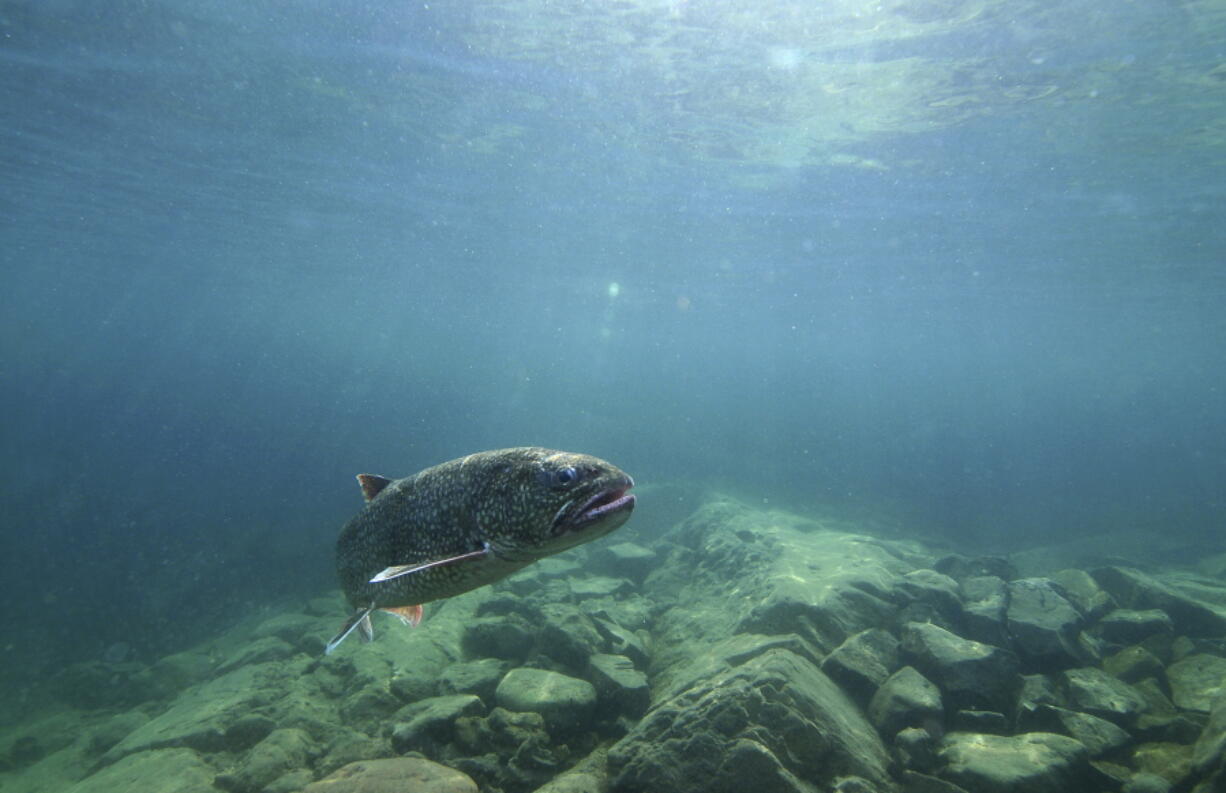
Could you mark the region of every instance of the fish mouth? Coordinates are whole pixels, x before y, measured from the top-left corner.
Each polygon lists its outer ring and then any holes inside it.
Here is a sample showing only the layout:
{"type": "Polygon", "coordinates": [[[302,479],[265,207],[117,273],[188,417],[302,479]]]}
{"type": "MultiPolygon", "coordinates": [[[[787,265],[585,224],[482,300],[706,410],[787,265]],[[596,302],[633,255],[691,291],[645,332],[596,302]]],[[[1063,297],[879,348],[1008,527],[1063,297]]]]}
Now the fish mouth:
{"type": "Polygon", "coordinates": [[[618,518],[613,528],[620,525],[628,518],[636,503],[636,497],[628,492],[634,485],[633,479],[627,477],[610,486],[600,489],[586,499],[577,507],[569,510],[565,507],[560,512],[554,526],[555,533],[559,535],[591,528],[594,524],[610,522],[611,518],[618,518]]]}

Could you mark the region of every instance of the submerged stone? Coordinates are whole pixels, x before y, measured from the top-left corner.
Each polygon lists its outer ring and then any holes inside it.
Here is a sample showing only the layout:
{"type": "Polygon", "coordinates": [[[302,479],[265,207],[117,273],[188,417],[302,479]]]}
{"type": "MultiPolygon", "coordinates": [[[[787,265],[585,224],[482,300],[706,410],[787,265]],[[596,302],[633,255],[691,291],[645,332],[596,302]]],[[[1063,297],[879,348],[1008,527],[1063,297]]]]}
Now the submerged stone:
{"type": "Polygon", "coordinates": [[[945,695],[946,705],[955,709],[972,708],[1010,712],[1014,704],[1014,697],[1021,683],[1018,659],[1011,651],[960,637],[935,625],[909,622],[903,629],[901,646],[904,660],[917,668],[923,675],[937,684],[945,695]]]}
{"type": "Polygon", "coordinates": [[[339,769],[327,777],[307,786],[302,793],[403,793],[408,790],[417,793],[478,793],[478,788],[471,778],[457,770],[422,758],[387,758],[354,762],[339,769]]]}
{"type": "Polygon", "coordinates": [[[708,677],[698,678],[652,709],[608,754],[613,793],[665,790],[675,793],[707,793],[714,790],[752,789],[758,793],[779,793],[808,790],[804,785],[830,786],[838,776],[862,776],[882,790],[890,790],[887,754],[877,733],[847,696],[812,663],[788,650],[771,649],[729,670],[718,667],[708,677]],[[743,782],[743,787],[729,787],[729,778],[743,782]]]}
{"type": "Polygon", "coordinates": [[[940,776],[976,793],[1083,793],[1090,788],[1091,775],[1086,748],[1079,742],[1066,736],[1039,732],[1008,737],[971,733],[951,733],[945,737],[940,755],[946,764],[940,776]]]}
{"type": "Polygon", "coordinates": [[[1181,708],[1208,714],[1216,700],[1226,693],[1226,658],[1202,653],[1192,655],[1172,664],[1167,668],[1166,673],[1174,703],[1181,708]]]}
{"type": "Polygon", "coordinates": [[[551,732],[572,729],[587,729],[596,704],[597,694],[592,684],[586,681],[543,669],[519,668],[508,672],[496,689],[496,700],[499,707],[515,712],[530,712],[540,714],[551,732]]]}

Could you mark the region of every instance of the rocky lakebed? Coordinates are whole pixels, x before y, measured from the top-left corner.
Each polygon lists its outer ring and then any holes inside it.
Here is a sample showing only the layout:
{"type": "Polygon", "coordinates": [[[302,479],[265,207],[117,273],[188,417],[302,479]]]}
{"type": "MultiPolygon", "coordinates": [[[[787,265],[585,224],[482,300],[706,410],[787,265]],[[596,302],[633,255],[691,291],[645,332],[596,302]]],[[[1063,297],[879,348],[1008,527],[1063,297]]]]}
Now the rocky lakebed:
{"type": "Polygon", "coordinates": [[[347,612],[337,591],[287,610],[256,615],[208,643],[146,664],[118,657],[74,665],[58,673],[49,689],[57,702],[0,729],[0,789],[7,793],[393,793],[733,793],[1139,793],[1226,792],[1226,553],[1206,551],[1198,565],[1083,564],[1054,554],[987,558],[849,531],[844,527],[717,497],[650,541],[628,531],[536,565],[497,585],[427,607],[425,623],[413,630],[377,614],[374,643],[348,642],[330,657],[322,649],[347,612]]]}

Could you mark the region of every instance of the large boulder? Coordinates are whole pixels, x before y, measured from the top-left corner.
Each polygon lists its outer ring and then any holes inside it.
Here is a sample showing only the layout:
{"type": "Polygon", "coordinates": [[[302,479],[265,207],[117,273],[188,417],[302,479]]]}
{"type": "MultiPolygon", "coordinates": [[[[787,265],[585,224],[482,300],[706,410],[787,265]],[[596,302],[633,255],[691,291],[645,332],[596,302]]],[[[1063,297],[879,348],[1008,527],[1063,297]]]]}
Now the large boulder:
{"type": "Polygon", "coordinates": [[[1091,786],[1093,778],[1085,746],[1070,737],[1048,733],[1027,733],[1011,737],[957,732],[946,735],[940,754],[946,764],[939,776],[975,793],[1082,793],[1096,788],[1091,786]]]}
{"type": "Polygon", "coordinates": [[[590,682],[547,670],[528,668],[518,668],[510,671],[498,685],[495,695],[498,706],[512,712],[529,712],[541,714],[550,731],[555,733],[570,730],[584,730],[590,727],[590,723],[597,699],[596,689],[590,682]]]}
{"type": "Polygon", "coordinates": [[[386,758],[351,763],[339,769],[327,777],[307,786],[302,793],[402,793],[407,790],[416,793],[478,793],[478,788],[471,778],[459,771],[425,759],[417,758],[386,758]]]}
{"type": "Polygon", "coordinates": [[[1115,598],[1122,608],[1136,610],[1162,609],[1173,620],[1176,632],[1194,636],[1217,637],[1226,633],[1226,585],[1204,579],[1175,576],[1168,576],[1161,580],[1131,568],[1113,566],[1095,569],[1091,573],[1097,583],[1115,598]]]}
{"type": "Polygon", "coordinates": [[[759,793],[808,793],[812,785],[829,786],[839,776],[857,776],[870,781],[882,793],[894,790],[887,771],[889,759],[879,736],[848,697],[810,661],[786,649],[769,649],[730,670],[720,670],[700,679],[659,704],[608,752],[612,792],[628,793],[649,790],[667,790],[671,793],[702,793],[751,789],[759,793]]]}
{"type": "Polygon", "coordinates": [[[903,659],[940,687],[945,696],[946,707],[950,709],[978,709],[1008,713],[1012,711],[1021,682],[1017,655],[1005,649],[962,638],[938,626],[925,623],[908,623],[902,630],[901,645],[903,659]]]}
{"type": "Polygon", "coordinates": [[[132,753],[69,788],[67,793],[112,793],[116,791],[156,791],[160,793],[217,793],[213,784],[214,772],[198,753],[184,747],[132,753]]]}
{"type": "Polygon", "coordinates": [[[1013,644],[1025,664],[1030,667],[1027,671],[1041,671],[1053,666],[1058,669],[1078,664],[1083,655],[1076,642],[1076,635],[1082,623],[1081,615],[1068,600],[1064,598],[1050,580],[1043,578],[1027,578],[1009,582],[1009,596],[1006,617],[1008,630],[1013,639],[1013,644]]]}
{"type": "Polygon", "coordinates": [[[1216,700],[1220,699],[1226,692],[1226,658],[1202,653],[1198,653],[1179,660],[1168,667],[1166,673],[1174,703],[1182,709],[1208,713],[1216,700]]]}
{"type": "Polygon", "coordinates": [[[1078,710],[1113,722],[1126,729],[1135,725],[1139,716],[1150,708],[1148,701],[1131,686],[1096,667],[1087,667],[1067,670],[1061,676],[1069,703],[1078,710]]]}
{"type": "Polygon", "coordinates": [[[908,665],[892,675],[884,682],[873,696],[868,707],[868,716],[883,736],[890,738],[906,727],[926,727],[942,724],[943,708],[940,693],[937,687],[908,665]]]}

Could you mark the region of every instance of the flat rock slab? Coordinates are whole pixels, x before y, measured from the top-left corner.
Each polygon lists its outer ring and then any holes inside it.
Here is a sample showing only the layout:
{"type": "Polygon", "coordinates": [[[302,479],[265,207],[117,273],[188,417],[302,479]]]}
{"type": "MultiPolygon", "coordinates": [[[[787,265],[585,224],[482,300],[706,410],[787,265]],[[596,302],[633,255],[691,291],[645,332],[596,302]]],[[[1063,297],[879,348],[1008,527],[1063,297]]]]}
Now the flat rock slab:
{"type": "Polygon", "coordinates": [[[1226,658],[1202,653],[1193,655],[1171,664],[1166,670],[1174,704],[1183,709],[1209,713],[1215,701],[1226,692],[1226,658]]]}
{"type": "Polygon", "coordinates": [[[626,793],[648,790],[675,793],[705,793],[716,790],[753,790],[757,793],[789,793],[827,788],[836,777],[853,775],[868,779],[881,790],[892,790],[887,770],[890,759],[875,730],[843,692],[811,662],[787,649],[771,649],[729,670],[719,669],[659,704],[608,752],[613,792],[626,793]]]}
{"type": "Polygon", "coordinates": [[[1079,742],[1066,736],[1038,732],[1008,737],[974,733],[949,733],[944,740],[940,756],[947,764],[940,776],[974,793],[1084,793],[1088,788],[1090,770],[1086,748],[1079,742]]]}
{"type": "Polygon", "coordinates": [[[350,763],[325,778],[307,786],[302,793],[406,793],[478,793],[478,787],[472,779],[460,771],[421,758],[388,758],[350,763]]]}
{"type": "Polygon", "coordinates": [[[1176,632],[1194,636],[1218,637],[1226,633],[1226,589],[1217,581],[1213,586],[1200,580],[1193,581],[1170,576],[1158,579],[1131,568],[1117,567],[1103,567],[1090,572],[1095,581],[1114,597],[1123,608],[1144,610],[1158,609],[1166,612],[1174,622],[1176,632]]]}
{"type": "Polygon", "coordinates": [[[266,688],[278,676],[268,668],[257,666],[244,666],[228,674],[186,691],[173,701],[166,711],[142,725],[109,750],[102,758],[104,764],[111,763],[136,752],[169,747],[184,747],[206,752],[218,751],[226,748],[225,731],[279,694],[277,688],[266,688]]]}
{"type": "Polygon", "coordinates": [[[550,730],[585,727],[591,716],[597,700],[596,688],[589,682],[547,670],[528,668],[517,668],[508,672],[496,689],[496,699],[498,706],[514,712],[532,712],[541,714],[550,730]]]}
{"type": "Polygon", "coordinates": [[[159,793],[217,793],[213,783],[215,772],[195,751],[183,747],[134,753],[69,788],[68,793],[114,793],[120,791],[159,793]]]}

